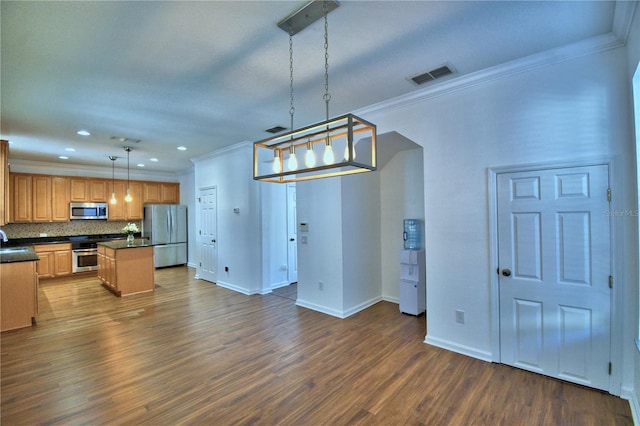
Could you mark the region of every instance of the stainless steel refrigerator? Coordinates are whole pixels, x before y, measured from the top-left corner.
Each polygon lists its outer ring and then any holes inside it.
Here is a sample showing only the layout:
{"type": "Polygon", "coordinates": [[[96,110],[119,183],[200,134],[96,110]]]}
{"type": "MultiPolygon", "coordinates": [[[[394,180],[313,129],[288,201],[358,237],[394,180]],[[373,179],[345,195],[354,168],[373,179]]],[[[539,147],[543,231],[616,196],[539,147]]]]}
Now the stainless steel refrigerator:
{"type": "Polygon", "coordinates": [[[156,268],[183,264],[187,264],[187,206],[183,205],[159,204],[144,204],[144,219],[142,225],[142,236],[149,239],[154,246],[154,262],[156,268]]]}

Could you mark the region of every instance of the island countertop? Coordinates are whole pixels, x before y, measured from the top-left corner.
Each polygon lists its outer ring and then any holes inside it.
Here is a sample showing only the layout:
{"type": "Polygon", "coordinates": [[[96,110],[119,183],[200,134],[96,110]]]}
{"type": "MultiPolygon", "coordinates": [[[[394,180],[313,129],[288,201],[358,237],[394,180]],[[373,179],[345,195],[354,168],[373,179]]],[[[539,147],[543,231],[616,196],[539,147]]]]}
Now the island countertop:
{"type": "Polygon", "coordinates": [[[131,249],[145,247],[151,247],[155,246],[148,241],[150,240],[139,238],[141,239],[136,239],[130,243],[125,240],[118,240],[99,242],[96,244],[99,246],[104,246],[115,250],[126,249],[131,249]]]}

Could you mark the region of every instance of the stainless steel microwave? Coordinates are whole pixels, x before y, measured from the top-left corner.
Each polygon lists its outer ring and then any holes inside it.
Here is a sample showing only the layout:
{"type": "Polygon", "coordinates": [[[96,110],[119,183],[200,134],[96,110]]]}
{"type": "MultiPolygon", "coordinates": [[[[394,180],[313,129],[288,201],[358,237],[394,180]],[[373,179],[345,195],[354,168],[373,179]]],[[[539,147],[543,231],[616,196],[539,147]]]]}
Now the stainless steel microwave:
{"type": "Polygon", "coordinates": [[[106,220],[108,217],[108,203],[70,203],[70,220],[88,219],[93,220],[106,220]]]}

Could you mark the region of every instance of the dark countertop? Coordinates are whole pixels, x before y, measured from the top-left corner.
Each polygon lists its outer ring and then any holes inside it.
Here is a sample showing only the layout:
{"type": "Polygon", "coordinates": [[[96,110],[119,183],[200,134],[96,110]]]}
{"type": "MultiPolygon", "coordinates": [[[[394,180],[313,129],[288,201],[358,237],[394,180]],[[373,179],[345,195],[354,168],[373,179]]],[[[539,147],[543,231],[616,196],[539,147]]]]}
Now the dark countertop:
{"type": "MultiPolygon", "coordinates": [[[[6,242],[1,242],[0,246],[4,248],[9,247],[21,247],[25,246],[49,244],[66,243],[70,243],[75,241],[98,240],[113,240],[126,239],[126,234],[120,233],[115,234],[106,234],[86,235],[64,236],[41,237],[25,238],[10,239],[6,242]]],[[[140,233],[136,234],[139,238],[140,233]]]]}
{"type": "Polygon", "coordinates": [[[3,248],[6,250],[10,250],[9,252],[3,253],[1,248],[0,251],[0,264],[20,262],[34,261],[38,261],[39,257],[31,246],[22,246],[24,247],[19,247],[3,248]]]}
{"type": "Polygon", "coordinates": [[[144,239],[136,238],[133,243],[129,243],[125,240],[119,240],[99,242],[97,244],[116,250],[123,249],[128,249],[146,247],[152,247],[156,244],[151,244],[148,239],[144,239]]]}

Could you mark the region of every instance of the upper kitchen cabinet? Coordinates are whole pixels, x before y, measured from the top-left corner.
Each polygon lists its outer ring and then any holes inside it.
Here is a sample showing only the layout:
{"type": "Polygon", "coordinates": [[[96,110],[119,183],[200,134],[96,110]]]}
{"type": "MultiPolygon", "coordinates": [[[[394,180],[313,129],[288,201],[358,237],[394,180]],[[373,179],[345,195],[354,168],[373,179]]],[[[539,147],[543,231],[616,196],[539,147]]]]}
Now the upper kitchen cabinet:
{"type": "Polygon", "coordinates": [[[69,178],[45,175],[35,175],[15,173],[11,175],[12,213],[11,222],[64,222],[69,220],[69,178]]]}
{"type": "Polygon", "coordinates": [[[70,183],[70,202],[104,202],[108,201],[108,181],[103,179],[83,178],[71,178],[70,183]]]}
{"type": "Polygon", "coordinates": [[[179,203],[179,183],[157,182],[143,182],[143,203],[154,203],[175,204],[179,203]]]}
{"type": "Polygon", "coordinates": [[[117,204],[109,204],[108,215],[108,219],[112,221],[137,220],[143,219],[144,212],[143,209],[143,200],[142,196],[143,192],[143,182],[130,181],[129,186],[131,191],[132,201],[127,203],[123,200],[126,193],[127,182],[123,180],[114,181],[113,191],[116,195],[117,204]]]}
{"type": "Polygon", "coordinates": [[[10,188],[11,196],[11,222],[32,222],[32,176],[25,174],[15,174],[11,174],[11,184],[10,188]]]}
{"type": "Polygon", "coordinates": [[[9,145],[7,140],[0,140],[0,227],[10,221],[10,210],[9,171],[9,164],[8,160],[9,156],[9,145]]]}
{"type": "Polygon", "coordinates": [[[70,193],[70,179],[66,177],[52,176],[51,181],[52,208],[51,217],[51,222],[60,222],[69,221],[70,209],[69,211],[70,193]]]}

